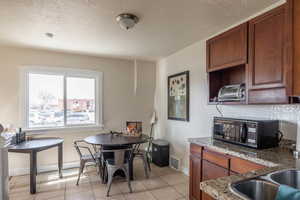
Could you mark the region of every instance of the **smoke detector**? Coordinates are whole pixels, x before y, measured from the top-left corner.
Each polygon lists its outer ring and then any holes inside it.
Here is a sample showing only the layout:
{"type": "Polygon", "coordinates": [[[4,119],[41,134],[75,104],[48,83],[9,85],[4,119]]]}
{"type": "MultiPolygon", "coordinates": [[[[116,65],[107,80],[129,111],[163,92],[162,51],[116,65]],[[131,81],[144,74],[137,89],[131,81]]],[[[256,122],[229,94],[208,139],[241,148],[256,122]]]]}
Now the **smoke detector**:
{"type": "Polygon", "coordinates": [[[138,23],[139,19],[137,16],[129,13],[123,13],[121,14],[116,17],[116,21],[119,23],[120,27],[126,30],[133,28],[135,25],[136,24],[138,23]]]}

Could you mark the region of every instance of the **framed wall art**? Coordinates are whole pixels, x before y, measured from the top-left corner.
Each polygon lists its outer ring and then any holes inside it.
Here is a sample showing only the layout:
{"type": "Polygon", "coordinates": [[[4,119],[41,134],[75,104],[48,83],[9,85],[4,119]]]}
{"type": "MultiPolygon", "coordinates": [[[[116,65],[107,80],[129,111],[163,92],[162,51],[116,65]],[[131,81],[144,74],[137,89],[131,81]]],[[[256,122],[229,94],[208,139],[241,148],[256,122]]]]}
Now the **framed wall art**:
{"type": "Polygon", "coordinates": [[[189,121],[189,71],[185,71],[185,72],[180,73],[169,76],[168,77],[168,119],[172,120],[189,121]]]}

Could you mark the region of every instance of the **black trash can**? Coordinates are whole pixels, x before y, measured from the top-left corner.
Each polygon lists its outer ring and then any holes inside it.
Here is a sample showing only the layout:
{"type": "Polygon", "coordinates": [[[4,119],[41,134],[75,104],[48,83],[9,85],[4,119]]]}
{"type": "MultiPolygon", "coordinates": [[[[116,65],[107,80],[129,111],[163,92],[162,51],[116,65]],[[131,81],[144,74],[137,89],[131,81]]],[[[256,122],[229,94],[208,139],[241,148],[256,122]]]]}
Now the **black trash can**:
{"type": "Polygon", "coordinates": [[[169,142],[165,140],[159,139],[155,140],[154,140],[152,144],[152,162],[156,165],[162,167],[169,166],[169,142]]]}

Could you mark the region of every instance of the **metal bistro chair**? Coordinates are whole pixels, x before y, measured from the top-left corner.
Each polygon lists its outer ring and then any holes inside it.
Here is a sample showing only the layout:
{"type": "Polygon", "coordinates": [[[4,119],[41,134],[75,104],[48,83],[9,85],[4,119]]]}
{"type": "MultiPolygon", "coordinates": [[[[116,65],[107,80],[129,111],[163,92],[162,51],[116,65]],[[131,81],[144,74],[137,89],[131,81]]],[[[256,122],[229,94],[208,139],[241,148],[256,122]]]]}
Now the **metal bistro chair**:
{"type": "Polygon", "coordinates": [[[148,169],[151,173],[151,152],[153,137],[149,137],[148,141],[148,145],[146,149],[144,150],[139,148],[142,145],[138,144],[134,147],[133,154],[133,159],[138,158],[142,159],[144,167],[146,178],[150,178],[149,177],[148,169]]]}
{"type": "MultiPolygon", "coordinates": [[[[81,140],[76,140],[78,141],[74,141],[74,146],[79,155],[80,159],[80,165],[78,177],[76,185],[78,185],[80,180],[81,175],[83,172],[84,168],[87,162],[88,163],[95,163],[95,164],[97,168],[97,172],[99,172],[98,170],[100,167],[99,168],[101,156],[100,152],[98,152],[92,153],[91,149],[89,147],[80,145],[78,144],[86,144],[85,141],[81,140]],[[83,154],[81,150],[83,150],[84,149],[86,150],[90,153],[86,154],[83,154]]],[[[94,150],[96,149],[94,146],[94,150]]]]}
{"type": "Polygon", "coordinates": [[[107,176],[108,180],[108,185],[107,196],[108,198],[109,194],[111,188],[113,177],[116,171],[121,170],[123,171],[125,175],[127,180],[130,193],[132,193],[132,191],[129,174],[129,163],[132,155],[132,151],[133,150],[130,148],[125,149],[105,150],[101,150],[102,155],[102,159],[106,158],[104,154],[111,153],[114,155],[112,156],[114,157],[105,159],[105,165],[106,163],[105,170],[105,176],[107,176]]]}

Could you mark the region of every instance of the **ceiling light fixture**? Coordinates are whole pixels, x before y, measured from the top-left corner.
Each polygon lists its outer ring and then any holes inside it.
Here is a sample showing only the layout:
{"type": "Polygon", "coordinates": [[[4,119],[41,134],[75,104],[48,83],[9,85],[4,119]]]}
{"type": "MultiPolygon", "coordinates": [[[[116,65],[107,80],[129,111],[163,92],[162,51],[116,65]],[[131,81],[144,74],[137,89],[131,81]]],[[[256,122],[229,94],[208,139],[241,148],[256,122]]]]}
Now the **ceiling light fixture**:
{"type": "Polygon", "coordinates": [[[116,18],[117,22],[119,23],[120,27],[126,30],[133,28],[135,25],[136,24],[139,22],[139,18],[135,15],[128,13],[123,13],[119,15],[116,18]]]}
{"type": "Polygon", "coordinates": [[[49,38],[53,38],[54,36],[54,34],[49,32],[45,33],[45,35],[49,38]]]}

